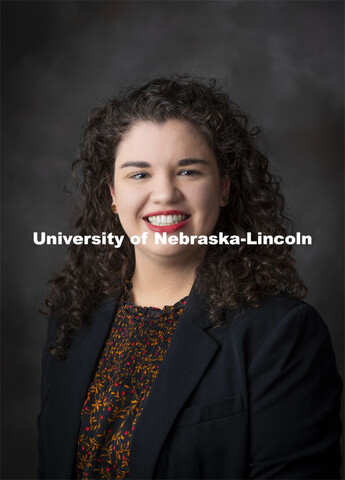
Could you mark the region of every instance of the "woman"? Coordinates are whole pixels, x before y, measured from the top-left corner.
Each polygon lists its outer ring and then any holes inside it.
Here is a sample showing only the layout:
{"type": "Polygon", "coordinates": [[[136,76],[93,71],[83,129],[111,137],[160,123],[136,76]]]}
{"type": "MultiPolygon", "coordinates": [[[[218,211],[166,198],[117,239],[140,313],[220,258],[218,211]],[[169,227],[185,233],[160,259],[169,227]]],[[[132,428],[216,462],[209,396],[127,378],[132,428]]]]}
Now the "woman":
{"type": "Polygon", "coordinates": [[[244,237],[246,232],[286,236],[290,226],[284,214],[284,201],[277,182],[268,171],[268,162],[254,143],[257,130],[247,129],[247,118],[213,82],[196,81],[186,76],[156,79],[94,110],[89,118],[79,160],[83,166],[83,209],[76,226],[79,235],[90,236],[106,231],[125,238],[119,249],[111,245],[70,246],[65,268],[53,278],[48,304],[51,316],[43,359],[42,404],[39,419],[39,478],[185,478],[340,478],[339,417],[341,382],[337,372],[328,330],[316,311],[300,299],[306,290],[296,271],[290,245],[208,244],[204,242],[157,242],[157,238],[183,234],[190,239],[211,238],[212,234],[244,237]]]}

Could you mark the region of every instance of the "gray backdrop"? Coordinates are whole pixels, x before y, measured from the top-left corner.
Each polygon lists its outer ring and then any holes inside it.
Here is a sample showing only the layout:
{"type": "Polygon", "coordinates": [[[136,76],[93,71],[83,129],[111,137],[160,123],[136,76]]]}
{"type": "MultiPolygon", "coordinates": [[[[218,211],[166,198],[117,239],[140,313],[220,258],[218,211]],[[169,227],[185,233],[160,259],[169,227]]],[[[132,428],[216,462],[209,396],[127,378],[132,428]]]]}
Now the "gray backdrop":
{"type": "Polygon", "coordinates": [[[273,170],[282,176],[289,209],[297,223],[298,230],[313,236],[313,245],[296,248],[298,266],[310,290],[307,300],[319,310],[331,331],[339,368],[343,372],[343,174],[343,3],[339,1],[164,1],[82,2],[70,1],[26,2],[4,1],[2,5],[2,88],[3,125],[2,129],[3,177],[3,257],[2,389],[3,435],[2,478],[34,478],[36,461],[36,417],[39,407],[40,363],[46,321],[37,311],[44,301],[47,281],[52,272],[62,265],[65,249],[57,246],[34,246],[32,239],[32,231],[69,232],[68,196],[63,193],[63,185],[71,185],[70,164],[75,156],[83,125],[90,109],[128,84],[136,84],[157,74],[188,72],[219,79],[231,95],[264,131],[266,140],[263,147],[271,160],[273,170]]]}

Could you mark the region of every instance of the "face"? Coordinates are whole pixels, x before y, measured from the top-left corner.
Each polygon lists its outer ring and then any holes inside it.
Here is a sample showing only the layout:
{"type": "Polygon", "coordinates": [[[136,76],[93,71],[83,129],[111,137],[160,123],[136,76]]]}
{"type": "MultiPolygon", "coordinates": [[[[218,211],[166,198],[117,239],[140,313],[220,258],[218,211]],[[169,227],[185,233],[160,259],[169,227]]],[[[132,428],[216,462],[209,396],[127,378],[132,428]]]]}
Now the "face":
{"type": "Polygon", "coordinates": [[[113,201],[116,205],[120,221],[128,236],[139,235],[148,231],[147,243],[134,246],[136,255],[144,255],[156,260],[165,257],[183,258],[204,247],[193,245],[156,245],[154,241],[154,232],[167,232],[167,235],[178,235],[180,231],[187,235],[210,235],[217,222],[220,207],[227,203],[229,188],[229,179],[220,180],[215,156],[203,139],[189,122],[175,119],[158,124],[150,121],[138,121],[126,132],[118,147],[115,163],[114,185],[110,187],[113,201]]]}

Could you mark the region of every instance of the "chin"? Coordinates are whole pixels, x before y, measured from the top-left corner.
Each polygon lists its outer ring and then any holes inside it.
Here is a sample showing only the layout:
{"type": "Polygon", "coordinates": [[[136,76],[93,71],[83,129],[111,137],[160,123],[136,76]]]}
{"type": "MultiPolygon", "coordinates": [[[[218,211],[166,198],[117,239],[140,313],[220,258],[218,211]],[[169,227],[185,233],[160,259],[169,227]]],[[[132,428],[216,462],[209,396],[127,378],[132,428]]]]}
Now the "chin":
{"type": "Polygon", "coordinates": [[[196,254],[196,250],[191,248],[183,248],[179,245],[154,245],[153,249],[142,251],[143,254],[163,259],[170,259],[174,258],[177,259],[181,257],[185,258],[187,255],[190,259],[193,255],[193,249],[196,254]]]}

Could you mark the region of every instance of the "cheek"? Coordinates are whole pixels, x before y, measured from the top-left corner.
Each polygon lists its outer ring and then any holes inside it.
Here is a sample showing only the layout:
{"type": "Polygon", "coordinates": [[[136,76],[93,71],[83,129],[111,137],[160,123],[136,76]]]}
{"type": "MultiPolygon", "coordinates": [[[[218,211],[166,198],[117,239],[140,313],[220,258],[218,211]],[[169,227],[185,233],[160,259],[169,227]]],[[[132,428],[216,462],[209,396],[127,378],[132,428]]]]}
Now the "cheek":
{"type": "Polygon", "coordinates": [[[133,210],[135,206],[140,202],[140,196],[138,190],[133,188],[124,186],[119,181],[119,185],[115,183],[115,195],[117,202],[118,207],[124,211],[128,211],[133,210]]]}
{"type": "Polygon", "coordinates": [[[194,198],[194,204],[196,209],[198,209],[201,215],[209,215],[214,212],[216,214],[219,210],[219,189],[217,184],[206,184],[198,188],[191,192],[194,198]]]}

